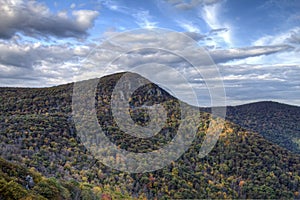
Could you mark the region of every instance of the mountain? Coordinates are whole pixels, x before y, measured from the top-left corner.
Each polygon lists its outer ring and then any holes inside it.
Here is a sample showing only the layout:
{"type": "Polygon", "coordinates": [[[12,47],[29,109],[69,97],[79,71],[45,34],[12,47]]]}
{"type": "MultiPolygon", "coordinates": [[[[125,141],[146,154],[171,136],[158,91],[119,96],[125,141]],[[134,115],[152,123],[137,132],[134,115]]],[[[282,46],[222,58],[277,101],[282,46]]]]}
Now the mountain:
{"type": "MultiPolygon", "coordinates": [[[[102,160],[97,160],[89,150],[83,144],[82,138],[79,137],[72,113],[72,98],[74,83],[50,88],[0,88],[1,93],[0,102],[0,147],[1,157],[27,170],[34,169],[47,179],[54,179],[64,187],[64,182],[74,181],[86,186],[95,191],[111,190],[110,194],[118,194],[125,198],[169,199],[220,198],[300,199],[300,157],[277,145],[270,142],[257,133],[248,131],[233,123],[227,121],[224,129],[215,147],[206,157],[202,158],[198,155],[200,148],[208,129],[209,122],[214,120],[209,113],[201,112],[198,108],[190,107],[201,114],[199,120],[196,137],[185,153],[172,163],[158,170],[144,173],[131,173],[115,170],[102,164],[102,160]]],[[[146,107],[160,103],[166,111],[167,115],[166,122],[161,130],[151,139],[134,137],[122,131],[114,118],[111,106],[112,96],[117,82],[123,77],[124,72],[103,77],[99,80],[95,94],[95,105],[98,121],[108,138],[120,148],[130,151],[144,153],[154,151],[169,143],[176,134],[181,120],[180,105],[185,105],[151,82],[137,90],[130,96],[128,112],[136,124],[146,126],[149,122],[149,114],[146,107]]],[[[128,74],[136,82],[145,79],[137,74],[128,74]]],[[[86,90],[81,90],[82,102],[84,104],[86,90]]],[[[3,195],[3,186],[0,190],[0,200],[3,195]]],[[[104,198],[119,198],[112,195],[108,195],[104,198]]],[[[57,191],[54,186],[49,192],[57,191]]],[[[96,196],[90,199],[97,199],[102,198],[96,196]]],[[[16,182],[23,188],[22,182],[16,182]]],[[[13,168],[11,173],[18,173],[13,168]]],[[[59,199],[53,196],[52,199],[59,199]]],[[[22,176],[24,180],[25,172],[22,176]]]]}
{"type": "Polygon", "coordinates": [[[237,106],[232,107],[232,106],[227,107],[227,119],[232,122],[239,125],[244,128],[256,132],[260,133],[263,137],[270,141],[283,147],[295,153],[300,154],[300,107],[288,105],[269,101],[264,102],[260,102],[248,104],[237,106]]]}

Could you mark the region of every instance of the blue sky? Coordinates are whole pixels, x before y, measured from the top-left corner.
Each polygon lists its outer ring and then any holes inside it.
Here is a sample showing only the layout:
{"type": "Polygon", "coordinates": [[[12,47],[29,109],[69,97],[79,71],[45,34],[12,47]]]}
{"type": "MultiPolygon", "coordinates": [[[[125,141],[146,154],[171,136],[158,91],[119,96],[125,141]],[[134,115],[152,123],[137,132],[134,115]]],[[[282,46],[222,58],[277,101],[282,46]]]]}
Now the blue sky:
{"type": "MultiPolygon", "coordinates": [[[[113,73],[126,68],[112,67],[108,69],[105,65],[113,56],[116,51],[103,46],[102,41],[116,34],[141,28],[149,30],[159,28],[165,29],[184,34],[194,39],[196,43],[210,54],[221,74],[225,87],[228,105],[234,105],[263,100],[272,100],[300,106],[300,1],[296,0],[155,0],[148,1],[126,0],[72,1],[49,1],[0,0],[0,86],[35,87],[53,86],[73,81],[76,76],[82,79],[93,77],[100,77],[108,73],[113,73]],[[95,48],[102,53],[90,56],[95,48]],[[97,70],[89,65],[97,62],[97,70]]],[[[190,77],[190,81],[197,92],[201,105],[210,105],[207,89],[203,88],[203,80],[199,81],[200,77],[195,77],[189,69],[181,69],[190,77]]],[[[132,44],[145,42],[132,32],[123,35],[122,44],[132,44]]],[[[185,44],[174,39],[174,43],[179,50],[185,48],[185,44]]],[[[168,58],[168,62],[174,63],[176,58],[168,58]]],[[[155,45],[159,47],[165,47],[163,42],[155,45]]]]}

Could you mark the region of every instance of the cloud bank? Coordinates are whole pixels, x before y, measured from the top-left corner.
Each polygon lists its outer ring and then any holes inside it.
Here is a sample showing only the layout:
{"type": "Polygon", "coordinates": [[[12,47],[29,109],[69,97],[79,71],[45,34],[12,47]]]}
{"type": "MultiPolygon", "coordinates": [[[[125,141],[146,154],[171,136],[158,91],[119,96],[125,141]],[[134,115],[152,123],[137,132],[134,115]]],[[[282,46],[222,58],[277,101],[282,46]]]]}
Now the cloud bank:
{"type": "Polygon", "coordinates": [[[60,37],[73,37],[78,38],[87,36],[87,30],[92,27],[95,19],[99,14],[98,11],[86,10],[75,10],[69,15],[65,12],[53,13],[43,4],[35,1],[9,0],[0,0],[0,38],[4,39],[8,39],[12,38],[16,33],[21,33],[28,36],[35,37],[47,37],[51,36],[60,37]]]}

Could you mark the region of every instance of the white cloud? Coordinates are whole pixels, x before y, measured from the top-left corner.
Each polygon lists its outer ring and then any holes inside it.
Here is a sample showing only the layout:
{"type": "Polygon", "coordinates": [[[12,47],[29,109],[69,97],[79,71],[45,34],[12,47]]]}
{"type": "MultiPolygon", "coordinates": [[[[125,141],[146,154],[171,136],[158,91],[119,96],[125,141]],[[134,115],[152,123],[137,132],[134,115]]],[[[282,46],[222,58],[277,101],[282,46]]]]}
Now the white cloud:
{"type": "Polygon", "coordinates": [[[141,28],[146,28],[148,29],[155,28],[158,23],[159,22],[153,21],[153,16],[150,15],[149,10],[139,9],[132,8],[122,4],[121,3],[117,1],[107,0],[103,0],[101,1],[102,5],[111,10],[114,11],[127,15],[128,15],[134,18],[136,24],[141,28]]]}
{"type": "Polygon", "coordinates": [[[138,11],[135,13],[131,15],[136,19],[136,23],[142,28],[155,28],[157,23],[157,22],[152,21],[152,17],[149,13],[149,11],[144,11],[145,10],[141,11],[138,11]]]}
{"type": "Polygon", "coordinates": [[[119,2],[118,1],[106,0],[101,0],[102,5],[113,11],[117,11],[122,13],[129,14],[128,8],[124,6],[121,6],[119,2]]]}
{"type": "Polygon", "coordinates": [[[73,77],[80,67],[79,62],[90,51],[88,46],[84,46],[74,48],[65,44],[55,45],[44,45],[37,43],[20,44],[12,42],[0,42],[0,85],[5,86],[48,86],[71,82],[73,81],[73,77]]]}
{"type": "Polygon", "coordinates": [[[294,45],[296,46],[300,44],[300,27],[296,27],[286,31],[282,32],[275,35],[267,35],[260,38],[253,42],[253,45],[264,45],[268,44],[269,45],[288,44],[294,45]]]}
{"type": "Polygon", "coordinates": [[[242,64],[253,64],[257,65],[259,64],[263,65],[267,64],[276,65],[274,64],[281,65],[292,65],[299,64],[300,62],[299,52],[300,48],[299,42],[300,34],[300,28],[296,27],[291,29],[284,32],[279,33],[275,35],[267,35],[260,38],[253,42],[252,45],[258,45],[263,46],[267,45],[280,46],[289,46],[294,48],[292,50],[292,48],[288,51],[284,51],[269,55],[263,55],[255,57],[252,57],[246,58],[242,60],[231,61],[230,64],[235,64],[233,65],[242,64]]]}
{"type": "Polygon", "coordinates": [[[200,27],[194,24],[192,23],[194,22],[188,21],[177,20],[176,23],[185,30],[189,32],[200,33],[201,33],[200,27]]]}
{"type": "Polygon", "coordinates": [[[0,0],[1,13],[0,14],[1,21],[0,22],[0,38],[8,39],[13,37],[17,33],[19,32],[28,36],[37,37],[46,37],[50,36],[61,37],[82,37],[87,35],[87,30],[92,27],[94,21],[99,13],[96,11],[92,11],[82,10],[74,11],[72,17],[68,16],[66,12],[62,11],[57,13],[58,14],[51,13],[49,9],[43,4],[35,1],[17,0],[19,1],[9,0],[0,0]]]}
{"type": "Polygon", "coordinates": [[[204,6],[202,10],[200,12],[200,17],[202,17],[209,27],[210,29],[215,30],[227,30],[218,32],[219,39],[218,37],[213,38],[215,39],[217,43],[221,43],[220,47],[221,46],[223,46],[222,43],[225,43],[227,46],[232,47],[234,46],[234,42],[232,34],[233,30],[233,27],[227,22],[219,20],[222,18],[218,15],[220,15],[222,8],[222,4],[218,4],[208,5],[204,6]]]}
{"type": "Polygon", "coordinates": [[[215,4],[221,1],[222,0],[191,0],[187,1],[183,0],[165,0],[165,1],[173,6],[178,9],[183,10],[188,10],[196,8],[200,6],[209,5],[215,4]]]}
{"type": "MultiPolygon", "coordinates": [[[[273,46],[255,46],[244,48],[235,48],[229,49],[215,50],[210,52],[211,55],[215,62],[219,63],[220,62],[226,62],[231,61],[235,59],[253,59],[248,57],[255,57],[254,60],[255,60],[257,56],[262,56],[271,54],[281,52],[287,51],[292,49],[292,47],[288,45],[275,45],[273,46]]],[[[240,60],[242,61],[237,61],[237,63],[240,62],[245,63],[245,60],[240,60]]]]}
{"type": "Polygon", "coordinates": [[[73,11],[72,13],[76,18],[77,25],[83,29],[84,30],[85,30],[91,27],[93,24],[94,19],[98,16],[99,13],[97,11],[85,10],[76,10],[78,11],[73,11]]]}
{"type": "Polygon", "coordinates": [[[227,65],[219,65],[220,72],[223,76],[226,90],[227,101],[229,105],[237,105],[243,103],[259,101],[266,100],[270,100],[289,103],[298,104],[299,106],[300,100],[300,94],[297,88],[300,84],[299,75],[300,77],[300,64],[295,65],[263,64],[254,65],[246,64],[231,65],[225,64],[227,65]]]}
{"type": "Polygon", "coordinates": [[[75,2],[74,4],[73,2],[70,6],[71,9],[74,9],[76,6],[75,2]]]}

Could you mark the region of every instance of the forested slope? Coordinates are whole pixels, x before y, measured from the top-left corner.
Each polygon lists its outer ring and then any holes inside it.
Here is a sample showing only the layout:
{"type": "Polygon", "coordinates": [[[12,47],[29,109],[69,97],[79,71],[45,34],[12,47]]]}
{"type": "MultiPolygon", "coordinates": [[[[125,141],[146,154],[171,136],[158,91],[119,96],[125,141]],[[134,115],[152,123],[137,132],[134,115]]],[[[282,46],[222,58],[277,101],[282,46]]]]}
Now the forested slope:
{"type": "MultiPolygon", "coordinates": [[[[300,160],[298,156],[268,141],[257,133],[248,131],[230,122],[226,122],[226,126],[216,146],[208,156],[201,159],[198,155],[204,137],[206,133],[211,116],[207,113],[202,112],[196,138],[186,152],[177,160],[162,169],[152,172],[132,174],[115,170],[105,166],[98,160],[85,148],[77,134],[72,117],[72,101],[73,83],[56,87],[39,89],[1,88],[0,121],[0,148],[1,156],[23,166],[26,170],[34,168],[45,177],[53,177],[65,187],[62,183],[72,181],[92,186],[101,191],[105,189],[110,191],[110,197],[117,198],[114,193],[126,197],[128,193],[133,198],[163,199],[180,198],[276,198],[288,199],[300,198],[300,160]]],[[[154,84],[149,84],[134,93],[130,101],[132,118],[139,124],[147,123],[147,113],[145,109],[133,109],[145,104],[162,103],[168,112],[168,118],[164,128],[153,138],[149,140],[136,138],[124,133],[117,126],[111,114],[110,97],[115,84],[123,74],[114,74],[100,79],[96,96],[96,106],[99,124],[103,127],[108,137],[121,148],[136,152],[148,152],[159,148],[170,141],[176,132],[180,122],[179,101],[154,84]]]]}
{"type": "Polygon", "coordinates": [[[258,132],[268,140],[285,148],[295,153],[300,154],[300,107],[288,105],[269,101],[264,102],[260,102],[231,107],[227,107],[227,119],[249,130],[253,131],[258,132]]]}

